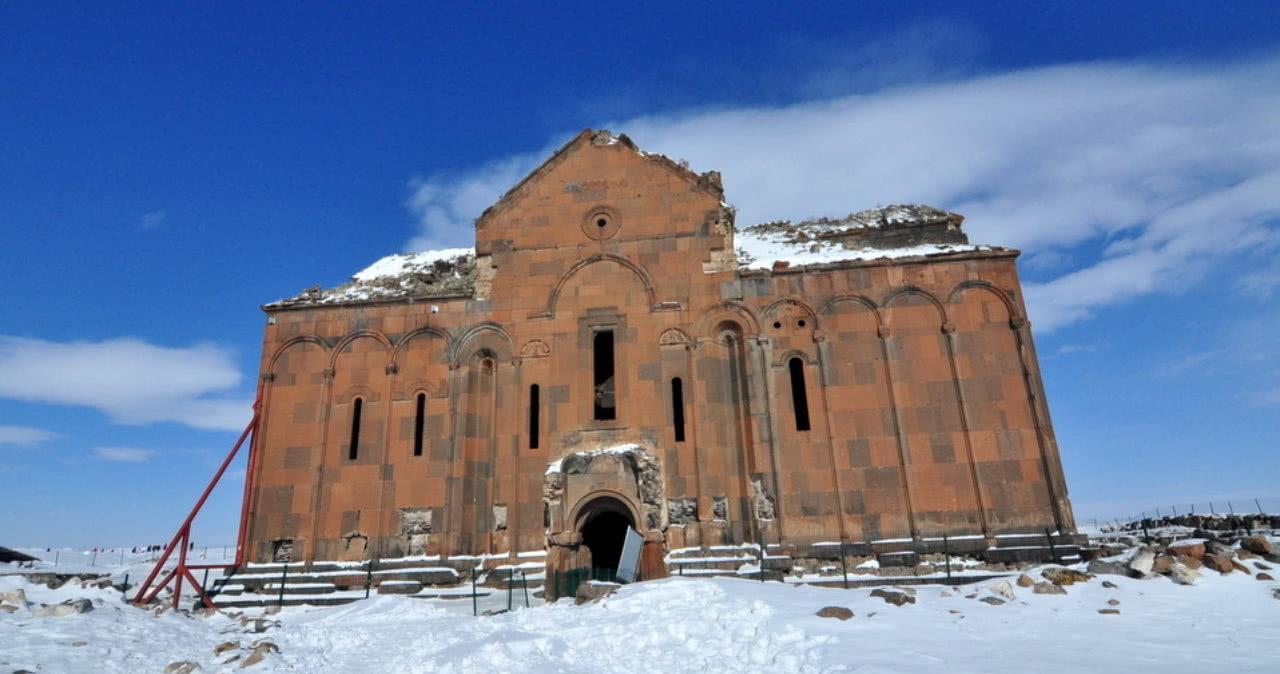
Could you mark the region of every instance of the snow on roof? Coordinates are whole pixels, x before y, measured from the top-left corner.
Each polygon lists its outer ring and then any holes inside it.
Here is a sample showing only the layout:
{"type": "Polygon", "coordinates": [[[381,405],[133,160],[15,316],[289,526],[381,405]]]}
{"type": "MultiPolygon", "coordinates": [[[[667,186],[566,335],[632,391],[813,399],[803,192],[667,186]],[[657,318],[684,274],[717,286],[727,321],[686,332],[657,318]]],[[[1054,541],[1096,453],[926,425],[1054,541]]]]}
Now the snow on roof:
{"type": "Polygon", "coordinates": [[[798,222],[776,221],[750,226],[738,232],[735,241],[740,267],[744,269],[770,269],[778,262],[785,262],[794,267],[842,262],[901,258],[994,250],[992,246],[970,245],[960,228],[963,217],[940,209],[918,204],[896,204],[860,211],[841,218],[822,217],[798,222]]]}
{"type": "Polygon", "coordinates": [[[268,304],[272,308],[350,303],[423,297],[468,296],[474,291],[475,252],[473,248],[453,248],[404,254],[393,254],[380,259],[354,275],[350,281],[332,289],[308,288],[297,295],[268,304]]]}

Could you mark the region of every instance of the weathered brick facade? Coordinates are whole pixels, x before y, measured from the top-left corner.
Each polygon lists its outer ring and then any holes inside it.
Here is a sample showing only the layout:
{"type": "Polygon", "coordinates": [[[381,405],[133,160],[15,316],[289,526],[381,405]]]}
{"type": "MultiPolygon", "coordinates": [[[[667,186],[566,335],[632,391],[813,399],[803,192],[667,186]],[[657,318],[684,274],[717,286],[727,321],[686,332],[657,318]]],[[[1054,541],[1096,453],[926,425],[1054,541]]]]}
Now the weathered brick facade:
{"type": "MultiPolygon", "coordinates": [[[[1016,250],[974,247],[935,255],[858,259],[804,266],[745,269],[734,254],[733,212],[724,205],[718,174],[695,174],[668,159],[640,152],[625,138],[585,130],[476,220],[476,251],[460,284],[422,284],[416,291],[335,299],[316,292],[269,306],[263,352],[264,404],[248,539],[253,560],[264,561],[289,549],[294,559],[349,559],[422,553],[452,556],[548,549],[548,569],[590,564],[581,532],[592,518],[609,512],[631,523],[647,537],[641,573],[659,575],[665,549],[760,541],[804,551],[819,543],[843,541],[871,549],[924,549],[936,538],[989,541],[1008,533],[1075,530],[1015,266],[1016,250]],[[600,336],[611,331],[614,378],[601,385],[600,336]],[[802,422],[792,387],[802,388],[808,431],[802,422]],[[359,445],[352,458],[352,425],[359,445]]],[[[960,237],[957,217],[940,236],[960,237]]]]}

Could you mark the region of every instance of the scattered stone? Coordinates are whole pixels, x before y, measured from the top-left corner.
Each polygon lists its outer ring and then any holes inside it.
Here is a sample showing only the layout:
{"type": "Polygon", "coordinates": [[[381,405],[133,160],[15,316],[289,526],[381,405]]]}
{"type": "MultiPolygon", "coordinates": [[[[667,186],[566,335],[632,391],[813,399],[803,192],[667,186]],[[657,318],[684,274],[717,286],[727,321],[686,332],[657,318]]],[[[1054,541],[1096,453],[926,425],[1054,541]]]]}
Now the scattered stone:
{"type": "Polygon", "coordinates": [[[1203,568],[1204,564],[1201,558],[1188,557],[1190,558],[1184,558],[1182,561],[1188,568],[1197,570],[1203,568]]]}
{"type": "Polygon", "coordinates": [[[1252,571],[1242,564],[1235,560],[1230,561],[1234,570],[1240,571],[1248,575],[1252,575],[1252,571]]]}
{"type": "Polygon", "coordinates": [[[0,604],[0,611],[8,613],[13,613],[17,611],[18,607],[13,605],[7,604],[0,604]]]}
{"type": "Polygon", "coordinates": [[[828,606],[816,612],[815,616],[826,618],[835,618],[839,620],[844,621],[854,617],[854,613],[846,607],[828,606]]]}
{"type": "Polygon", "coordinates": [[[1273,568],[1262,562],[1255,561],[1254,564],[1255,567],[1261,570],[1268,571],[1273,568]]]}
{"type": "Polygon", "coordinates": [[[1143,578],[1150,575],[1154,566],[1155,554],[1151,549],[1143,549],[1136,552],[1129,562],[1127,566],[1130,575],[1137,578],[1143,578]]]}
{"type": "Polygon", "coordinates": [[[67,600],[59,604],[43,606],[32,611],[34,616],[43,618],[54,617],[63,617],[76,614],[86,613],[93,610],[93,606],[91,600],[83,599],[67,600]]]}
{"type": "Polygon", "coordinates": [[[1116,584],[1108,580],[1104,580],[1102,583],[1102,587],[1109,589],[1115,589],[1119,587],[1116,584]]]}
{"type": "Polygon", "coordinates": [[[264,609],[263,614],[264,616],[275,615],[281,612],[282,608],[278,603],[274,605],[268,606],[264,609]]]}
{"type": "Polygon", "coordinates": [[[1167,575],[1171,570],[1175,562],[1175,558],[1167,555],[1160,555],[1156,557],[1153,566],[1153,572],[1158,574],[1167,575]]]}
{"type": "Polygon", "coordinates": [[[1109,606],[1118,606],[1120,603],[1120,601],[1116,599],[1113,598],[1108,600],[1108,602],[1107,602],[1109,606]]]}
{"type": "Polygon", "coordinates": [[[225,652],[231,650],[238,649],[242,646],[239,641],[226,641],[214,647],[213,652],[215,656],[220,655],[225,652]]]}
{"type": "Polygon", "coordinates": [[[1240,549],[1235,550],[1236,557],[1242,560],[1255,559],[1261,556],[1240,547],[1240,549]]]}
{"type": "Polygon", "coordinates": [[[616,583],[612,583],[595,581],[581,583],[578,588],[575,597],[575,604],[580,605],[585,603],[596,602],[612,594],[618,590],[620,585],[616,583]]]}
{"type": "Polygon", "coordinates": [[[1173,555],[1179,557],[1189,557],[1198,559],[1204,556],[1206,552],[1205,544],[1198,541],[1192,542],[1177,542],[1170,544],[1168,551],[1173,555]]]}
{"type": "Polygon", "coordinates": [[[877,588],[871,592],[870,596],[882,598],[885,602],[899,607],[909,603],[914,604],[916,600],[914,596],[904,591],[897,589],[891,589],[877,588]]]}
{"type": "Polygon", "coordinates": [[[27,598],[24,589],[17,589],[7,592],[0,592],[0,602],[11,604],[24,608],[28,605],[27,598]]]}
{"type": "Polygon", "coordinates": [[[1234,554],[1234,549],[1229,545],[1216,541],[1210,541],[1206,543],[1207,555],[1210,554],[1224,556],[1228,558],[1232,557],[1234,554]]]}
{"type": "Polygon", "coordinates": [[[955,609],[951,609],[950,608],[949,613],[954,614],[961,614],[963,613],[959,610],[955,609]]]}
{"type": "Polygon", "coordinates": [[[1031,587],[1035,585],[1036,581],[1031,577],[1025,574],[1021,574],[1017,579],[1016,584],[1020,587],[1031,587]]]}
{"type": "Polygon", "coordinates": [[[1119,615],[1120,613],[1119,609],[1111,608],[1105,608],[1103,609],[1099,609],[1098,612],[1099,614],[1110,615],[1119,615]]]}
{"type": "Polygon", "coordinates": [[[1277,554],[1277,550],[1274,544],[1266,537],[1258,535],[1245,538],[1239,542],[1242,548],[1258,555],[1265,556],[1277,554]]]}
{"type": "Polygon", "coordinates": [[[1007,601],[1011,601],[1016,599],[1016,595],[1011,584],[1007,581],[1000,580],[986,585],[985,589],[994,594],[1007,601]]]}
{"type": "Polygon", "coordinates": [[[1269,574],[1264,572],[1260,572],[1254,577],[1260,581],[1270,581],[1275,579],[1269,574]]]}
{"type": "Polygon", "coordinates": [[[1128,570],[1124,564],[1097,559],[1089,562],[1086,569],[1089,574],[1100,575],[1116,575],[1125,576],[1129,575],[1128,570]]]}
{"type": "Polygon", "coordinates": [[[1176,583],[1182,585],[1192,585],[1195,579],[1199,577],[1199,573],[1195,570],[1184,564],[1175,564],[1170,574],[1170,578],[1176,583]]]}
{"type": "Polygon", "coordinates": [[[1204,555],[1203,562],[1206,567],[1219,572],[1224,575],[1230,574],[1234,569],[1233,563],[1230,557],[1214,553],[1204,555]]]}
{"type": "Polygon", "coordinates": [[[1273,598],[1280,600],[1280,589],[1276,589],[1278,590],[1273,590],[1273,598]]]}
{"type": "Polygon", "coordinates": [[[980,599],[982,602],[995,606],[1006,604],[1005,600],[999,598],[994,596],[987,596],[980,599]]]}
{"type": "Polygon", "coordinates": [[[971,594],[966,594],[964,597],[967,599],[973,599],[977,598],[978,594],[976,593],[969,593],[971,594]]]}
{"type": "Polygon", "coordinates": [[[264,641],[256,644],[251,654],[246,657],[240,664],[240,668],[245,668],[253,666],[264,660],[267,655],[271,653],[279,653],[279,648],[273,643],[268,641],[264,641]]]}
{"type": "Polygon", "coordinates": [[[168,664],[164,670],[164,674],[191,674],[200,670],[200,666],[196,663],[191,661],[176,661],[168,664]]]}
{"type": "Polygon", "coordinates": [[[1066,595],[1067,593],[1064,587],[1055,583],[1046,581],[1035,583],[1033,590],[1035,594],[1049,594],[1066,595]]]}
{"type": "Polygon", "coordinates": [[[1068,586],[1078,582],[1087,582],[1094,577],[1086,573],[1063,567],[1052,567],[1042,570],[1042,576],[1055,585],[1062,586],[1068,586]]]}

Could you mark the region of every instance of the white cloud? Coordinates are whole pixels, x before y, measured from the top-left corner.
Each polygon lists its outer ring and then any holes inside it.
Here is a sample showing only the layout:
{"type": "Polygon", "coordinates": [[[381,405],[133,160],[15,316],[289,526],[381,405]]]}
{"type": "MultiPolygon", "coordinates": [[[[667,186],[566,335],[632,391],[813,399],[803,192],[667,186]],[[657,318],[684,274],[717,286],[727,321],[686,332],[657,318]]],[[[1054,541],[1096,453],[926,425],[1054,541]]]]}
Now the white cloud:
{"type": "Polygon", "coordinates": [[[0,445],[31,445],[45,442],[57,437],[56,433],[38,428],[14,425],[0,425],[0,445]]]}
{"type": "Polygon", "coordinates": [[[209,343],[184,347],[162,347],[132,338],[91,341],[56,342],[0,335],[0,398],[43,403],[83,406],[99,410],[120,424],[138,425],[170,421],[197,428],[216,430],[239,430],[251,417],[250,401],[236,394],[242,377],[229,351],[209,343]]]}
{"type": "MultiPolygon", "coordinates": [[[[707,108],[607,122],[601,125],[631,135],[643,148],[690,160],[694,170],[719,169],[742,225],[773,219],[840,213],[892,202],[927,202],[965,214],[973,241],[1019,247],[1039,257],[1072,265],[1056,276],[1025,285],[1033,320],[1042,332],[1089,317],[1095,310],[1155,292],[1178,291],[1196,282],[1209,266],[1225,257],[1280,245],[1275,223],[1280,213],[1280,57],[1228,64],[1174,65],[1131,63],[1090,63],[969,77],[784,105],[707,108]]],[[[421,223],[409,249],[470,243],[472,219],[559,144],[549,141],[541,151],[510,156],[468,171],[415,179],[410,204],[421,223]]],[[[1271,289],[1269,274],[1241,281],[1256,292],[1271,289]]]]}
{"type": "Polygon", "coordinates": [[[139,231],[150,231],[161,228],[166,222],[167,212],[163,210],[158,210],[144,214],[140,219],[138,227],[139,231]]]}
{"type": "Polygon", "coordinates": [[[154,455],[154,451],[147,449],[123,447],[95,447],[92,451],[97,457],[108,461],[138,463],[147,461],[154,455]]]}

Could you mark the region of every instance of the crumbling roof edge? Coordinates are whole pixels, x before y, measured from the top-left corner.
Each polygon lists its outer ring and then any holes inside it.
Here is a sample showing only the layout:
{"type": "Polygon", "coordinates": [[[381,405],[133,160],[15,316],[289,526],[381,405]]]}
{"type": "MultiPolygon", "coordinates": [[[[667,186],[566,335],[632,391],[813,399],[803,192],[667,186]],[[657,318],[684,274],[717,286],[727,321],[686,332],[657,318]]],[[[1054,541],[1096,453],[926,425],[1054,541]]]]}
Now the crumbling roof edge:
{"type": "Polygon", "coordinates": [[[1021,255],[1021,250],[990,246],[984,250],[964,251],[953,251],[905,257],[883,257],[868,259],[851,259],[829,262],[790,266],[782,268],[740,268],[737,272],[740,277],[770,276],[776,274],[793,274],[811,271],[835,271],[846,269],[885,266],[900,266],[966,259],[991,259],[1016,258],[1021,255]]]}
{"type": "Polygon", "coordinates": [[[306,302],[286,303],[279,301],[260,305],[260,309],[268,315],[279,312],[310,309],[395,304],[414,304],[428,301],[467,300],[474,299],[474,294],[443,294],[441,295],[418,295],[414,296],[374,298],[363,300],[351,300],[328,302],[306,302]]]}

